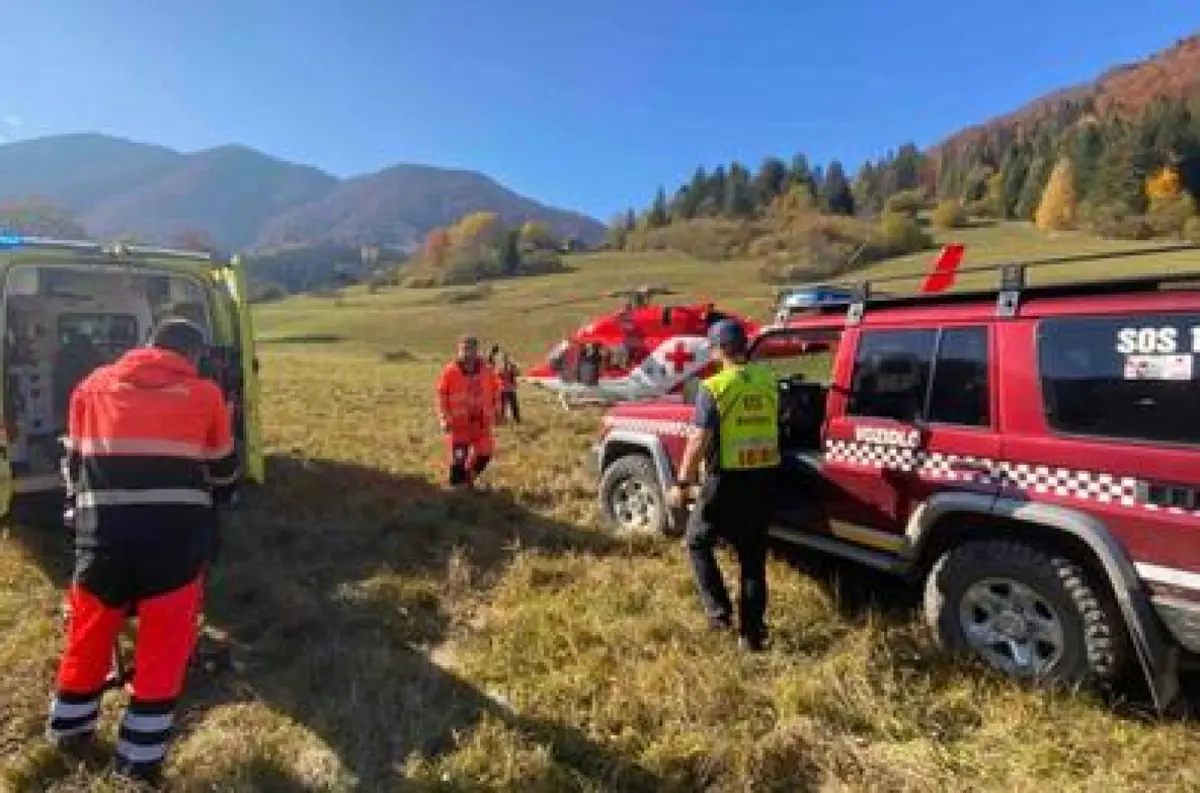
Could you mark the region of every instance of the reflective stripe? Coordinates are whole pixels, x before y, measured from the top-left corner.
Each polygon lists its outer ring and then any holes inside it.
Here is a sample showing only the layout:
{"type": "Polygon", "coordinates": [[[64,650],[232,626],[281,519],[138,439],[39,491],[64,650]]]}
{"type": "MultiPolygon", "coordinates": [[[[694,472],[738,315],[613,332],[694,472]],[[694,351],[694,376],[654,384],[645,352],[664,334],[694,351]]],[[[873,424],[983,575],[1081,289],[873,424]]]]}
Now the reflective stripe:
{"type": "Polygon", "coordinates": [[[64,702],[55,697],[51,703],[51,714],[52,718],[77,719],[98,713],[99,703],[95,700],[79,703],[64,702]]]}
{"type": "Polygon", "coordinates": [[[200,460],[206,457],[205,451],[200,444],[178,441],[148,438],[92,438],[79,441],[75,448],[81,455],[137,455],[177,457],[200,460]]]}
{"type": "Polygon", "coordinates": [[[132,731],[143,733],[149,733],[162,732],[170,729],[173,724],[173,716],[169,714],[161,714],[143,715],[130,712],[124,715],[123,726],[132,731]]]}
{"type": "Polygon", "coordinates": [[[236,468],[233,473],[227,476],[221,477],[214,476],[210,474],[206,476],[206,481],[213,486],[221,487],[230,485],[234,483],[238,480],[240,473],[236,468]]]}
{"type": "Polygon", "coordinates": [[[220,447],[204,450],[203,455],[204,459],[211,461],[218,461],[234,455],[235,451],[234,443],[231,439],[228,444],[220,447]]]}
{"type": "Polygon", "coordinates": [[[166,743],[161,743],[150,745],[139,745],[123,740],[119,740],[115,751],[122,758],[135,763],[152,763],[161,761],[166,755],[166,743]]]}
{"type": "Polygon", "coordinates": [[[169,489],[125,490],[104,490],[79,492],[76,503],[79,508],[91,508],[103,506],[150,505],[163,504],[183,504],[203,506],[211,506],[211,496],[207,491],[185,488],[169,489]]]}
{"type": "Polygon", "coordinates": [[[1149,563],[1135,562],[1135,568],[1140,575],[1147,580],[1191,590],[1200,590],[1200,574],[1169,567],[1161,566],[1149,563]]]}
{"type": "Polygon", "coordinates": [[[64,738],[95,731],[98,722],[99,714],[97,713],[87,720],[71,727],[62,729],[57,729],[52,726],[47,730],[50,737],[56,739],[64,738]]]}

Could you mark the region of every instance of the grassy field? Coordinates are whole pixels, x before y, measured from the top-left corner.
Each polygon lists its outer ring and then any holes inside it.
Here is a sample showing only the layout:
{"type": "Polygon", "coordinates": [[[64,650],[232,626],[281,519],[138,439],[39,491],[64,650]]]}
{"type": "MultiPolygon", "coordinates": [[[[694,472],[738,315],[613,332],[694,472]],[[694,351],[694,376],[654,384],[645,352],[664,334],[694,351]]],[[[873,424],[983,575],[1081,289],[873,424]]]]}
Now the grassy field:
{"type": "MultiPolygon", "coordinates": [[[[707,633],[679,545],[610,537],[595,524],[594,489],[580,462],[597,425],[595,412],[562,413],[543,395],[525,394],[526,424],[501,428],[492,493],[466,496],[442,490],[441,449],[431,405],[433,377],[457,333],[466,328],[516,349],[527,363],[566,330],[614,301],[599,294],[631,283],[661,283],[765,316],[772,291],[754,284],[754,264],[709,264],[662,256],[591,255],[574,258],[575,273],[500,284],[476,301],[450,303],[444,291],[404,291],[297,299],[259,310],[269,484],[227,522],[222,558],[209,587],[204,650],[229,650],[230,668],[197,669],[189,680],[184,722],[169,762],[168,788],[183,791],[835,791],[1194,790],[1200,787],[1200,735],[1187,715],[1153,720],[1124,704],[1023,690],[977,669],[955,667],[938,658],[912,615],[913,598],[891,582],[857,568],[780,555],[770,563],[772,650],[756,658],[707,633]],[[590,294],[594,301],[564,306],[563,301],[590,294]]],[[[12,527],[0,546],[0,782],[12,791],[120,791],[105,773],[106,754],[68,763],[39,739],[61,636],[57,610],[70,556],[62,532],[24,522],[12,527]]],[[[970,261],[1073,252],[1112,244],[1040,237],[1024,227],[963,231],[970,261]]],[[[109,695],[105,712],[115,717],[122,697],[109,695]]],[[[115,739],[111,718],[104,724],[107,749],[115,739]]]]}

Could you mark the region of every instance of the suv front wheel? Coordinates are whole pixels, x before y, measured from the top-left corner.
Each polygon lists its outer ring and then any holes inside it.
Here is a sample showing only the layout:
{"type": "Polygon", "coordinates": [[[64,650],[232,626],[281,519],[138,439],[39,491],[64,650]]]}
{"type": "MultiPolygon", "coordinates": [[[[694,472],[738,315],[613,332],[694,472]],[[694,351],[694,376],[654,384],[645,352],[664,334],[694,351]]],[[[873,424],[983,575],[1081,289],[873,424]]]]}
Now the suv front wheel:
{"type": "Polygon", "coordinates": [[[605,522],[608,526],[623,534],[661,534],[667,530],[667,504],[651,460],[643,454],[627,454],[613,461],[603,472],[599,489],[601,511],[605,522]]]}
{"type": "Polygon", "coordinates": [[[1105,605],[1082,567],[1072,561],[1024,543],[1012,541],[973,541],[953,548],[937,561],[925,583],[924,614],[938,644],[951,652],[974,655],[992,667],[1016,678],[1070,684],[1092,685],[1112,679],[1121,667],[1120,624],[1105,605]]]}

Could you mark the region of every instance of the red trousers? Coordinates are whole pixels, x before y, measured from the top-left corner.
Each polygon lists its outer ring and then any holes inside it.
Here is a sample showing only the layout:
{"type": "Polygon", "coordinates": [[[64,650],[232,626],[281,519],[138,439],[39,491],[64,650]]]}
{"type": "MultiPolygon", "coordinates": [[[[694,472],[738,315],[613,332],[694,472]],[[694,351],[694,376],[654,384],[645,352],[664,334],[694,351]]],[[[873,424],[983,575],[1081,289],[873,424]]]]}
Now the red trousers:
{"type": "MultiPolygon", "coordinates": [[[[159,702],[175,700],[181,692],[187,667],[197,639],[198,617],[201,609],[203,573],[182,587],[138,602],[136,608],[138,620],[134,661],[133,695],[137,700],[159,702]]],[[[90,695],[102,689],[112,665],[114,644],[127,614],[124,607],[109,607],[76,582],[67,593],[70,610],[66,643],[57,673],[57,690],[66,694],[90,695]]]]}
{"type": "Polygon", "coordinates": [[[494,444],[491,426],[456,432],[453,431],[446,436],[447,446],[450,458],[450,484],[457,485],[471,482],[486,468],[493,454],[494,444]]]}

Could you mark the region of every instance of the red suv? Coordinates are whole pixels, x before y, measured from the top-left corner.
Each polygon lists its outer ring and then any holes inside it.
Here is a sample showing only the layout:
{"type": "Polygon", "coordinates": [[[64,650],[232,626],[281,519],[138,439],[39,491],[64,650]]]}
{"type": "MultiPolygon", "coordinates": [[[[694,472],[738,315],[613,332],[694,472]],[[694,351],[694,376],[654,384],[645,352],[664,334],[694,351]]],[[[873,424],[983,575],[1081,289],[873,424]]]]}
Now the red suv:
{"type": "MultiPolygon", "coordinates": [[[[932,295],[876,295],[866,283],[761,332],[752,342],[751,357],[774,367],[780,376],[784,486],[771,532],[779,539],[849,558],[924,584],[924,615],[940,646],[972,655],[1016,677],[1091,684],[1112,680],[1129,662],[1139,665],[1160,708],[1175,698],[1180,657],[1200,651],[1200,306],[1200,275],[1144,277],[1085,284],[1027,285],[1025,265],[1000,267],[1001,289],[932,295]]],[[[692,413],[688,395],[610,408],[592,452],[604,517],[619,529],[669,533],[682,529],[683,515],[665,509],[664,489],[673,483],[692,413]]]]}

